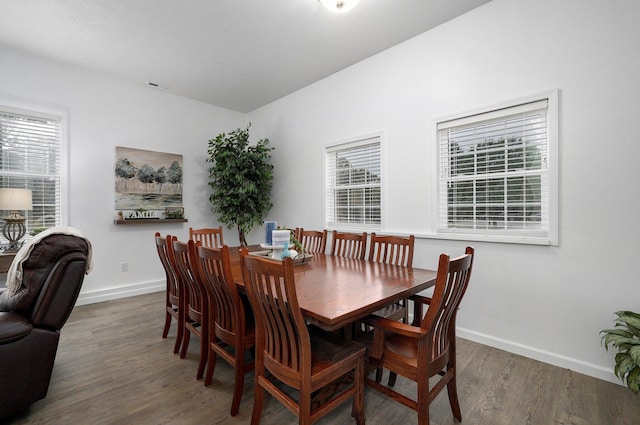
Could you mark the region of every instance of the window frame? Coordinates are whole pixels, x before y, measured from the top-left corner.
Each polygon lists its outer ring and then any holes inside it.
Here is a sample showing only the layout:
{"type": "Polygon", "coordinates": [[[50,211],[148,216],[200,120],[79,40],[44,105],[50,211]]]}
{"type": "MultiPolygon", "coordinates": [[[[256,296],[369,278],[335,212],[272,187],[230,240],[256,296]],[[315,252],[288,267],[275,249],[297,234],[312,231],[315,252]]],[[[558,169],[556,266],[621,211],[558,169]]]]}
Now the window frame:
{"type": "Polygon", "coordinates": [[[323,198],[324,206],[324,215],[325,227],[330,230],[351,231],[381,231],[384,218],[384,189],[385,185],[384,168],[384,146],[382,133],[375,133],[336,142],[324,144],[323,149],[323,162],[324,194],[323,198]],[[380,182],[374,186],[379,188],[380,194],[379,208],[380,212],[380,219],[378,223],[359,223],[331,220],[330,208],[333,203],[330,199],[333,193],[334,188],[330,182],[329,157],[331,153],[352,149],[377,143],[379,155],[378,161],[380,169],[380,182]]]}
{"type": "Polygon", "coordinates": [[[559,188],[558,169],[558,153],[559,149],[558,128],[558,89],[544,92],[440,118],[433,120],[433,132],[435,136],[434,151],[434,180],[435,190],[433,214],[435,220],[434,231],[437,238],[445,239],[528,244],[558,246],[558,224],[559,220],[558,211],[559,188]],[[513,115],[513,109],[521,105],[543,101],[547,100],[547,110],[546,114],[547,126],[547,181],[546,186],[547,194],[546,205],[542,206],[546,210],[547,228],[539,231],[488,229],[443,228],[442,223],[442,208],[447,209],[449,204],[442,192],[441,145],[439,125],[451,121],[459,121],[468,124],[484,121],[487,116],[496,117],[513,115]]]}
{"type": "MultiPolygon", "coordinates": [[[[59,190],[57,202],[57,221],[56,226],[68,226],[68,111],[64,108],[58,106],[42,104],[13,98],[0,96],[0,111],[18,115],[55,120],[59,122],[59,165],[58,178],[59,182],[58,189],[59,190]]],[[[32,211],[25,211],[27,230],[27,236],[33,228],[30,223],[32,216],[32,211]]],[[[13,172],[8,175],[19,176],[21,172],[13,172]]],[[[2,244],[6,243],[4,237],[0,235],[0,241],[2,244]]],[[[28,176],[27,172],[24,176],[28,176]]]]}

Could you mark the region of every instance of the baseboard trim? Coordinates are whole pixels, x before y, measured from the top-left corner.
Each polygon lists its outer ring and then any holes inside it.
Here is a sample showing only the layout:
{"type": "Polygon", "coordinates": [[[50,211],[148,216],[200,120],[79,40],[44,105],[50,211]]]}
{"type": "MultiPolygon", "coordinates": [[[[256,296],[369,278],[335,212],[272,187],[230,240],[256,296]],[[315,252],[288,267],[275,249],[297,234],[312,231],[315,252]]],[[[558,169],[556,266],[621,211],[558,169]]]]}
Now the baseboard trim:
{"type": "Polygon", "coordinates": [[[166,284],[163,279],[162,281],[153,281],[130,285],[115,287],[93,291],[81,292],[75,305],[83,305],[96,303],[150,293],[164,291],[166,288],[166,284]]]}
{"type": "Polygon", "coordinates": [[[559,367],[596,378],[621,385],[624,385],[615,375],[612,367],[611,369],[594,364],[533,347],[498,338],[485,334],[462,328],[456,328],[457,336],[466,339],[509,352],[559,367]]]}

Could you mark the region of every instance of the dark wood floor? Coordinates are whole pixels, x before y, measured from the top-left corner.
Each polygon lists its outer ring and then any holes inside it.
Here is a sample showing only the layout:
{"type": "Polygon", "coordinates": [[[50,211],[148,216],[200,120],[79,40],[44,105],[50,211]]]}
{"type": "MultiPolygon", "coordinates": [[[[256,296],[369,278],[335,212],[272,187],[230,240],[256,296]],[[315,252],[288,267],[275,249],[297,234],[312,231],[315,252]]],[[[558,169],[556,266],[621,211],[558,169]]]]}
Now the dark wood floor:
{"type": "MultiPolygon", "coordinates": [[[[24,414],[13,419],[9,424],[78,424],[82,425],[129,424],[250,424],[254,378],[248,373],[239,415],[229,417],[233,383],[232,369],[222,360],[218,360],[213,384],[207,388],[195,378],[198,348],[197,340],[192,341],[187,358],[182,360],[172,353],[175,334],[175,324],[166,340],[161,339],[163,321],[163,293],[157,293],[108,302],[77,307],[62,331],[62,335],[48,397],[36,403],[24,414]]],[[[465,340],[459,340],[458,383],[464,424],[491,425],[509,424],[548,425],[554,424],[595,425],[636,425],[640,423],[640,400],[624,387],[599,380],[465,340]]],[[[408,425],[417,423],[416,413],[368,389],[365,395],[367,425],[408,425]]],[[[296,418],[276,401],[268,398],[262,421],[263,425],[297,424],[296,418]]],[[[445,390],[432,404],[431,425],[454,424],[445,390]]],[[[326,425],[356,423],[350,416],[350,404],[345,404],[317,423],[326,425]]],[[[400,377],[397,384],[407,391],[412,391],[411,385],[400,377]]]]}

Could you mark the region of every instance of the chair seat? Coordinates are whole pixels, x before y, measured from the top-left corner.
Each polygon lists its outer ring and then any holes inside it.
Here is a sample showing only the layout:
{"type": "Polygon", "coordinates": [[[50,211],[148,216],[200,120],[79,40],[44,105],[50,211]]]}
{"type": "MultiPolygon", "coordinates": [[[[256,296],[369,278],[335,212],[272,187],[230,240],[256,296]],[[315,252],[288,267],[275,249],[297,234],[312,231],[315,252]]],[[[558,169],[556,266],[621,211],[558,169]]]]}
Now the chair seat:
{"type": "Polygon", "coordinates": [[[0,345],[12,343],[21,339],[30,333],[33,328],[33,324],[25,316],[11,312],[0,312],[0,322],[2,323],[2,327],[0,327],[0,345]]]}
{"type": "MultiPolygon", "coordinates": [[[[255,324],[253,320],[251,315],[247,315],[246,318],[244,333],[244,337],[245,345],[253,346],[255,341],[255,324]]],[[[234,335],[230,333],[224,328],[220,327],[218,323],[215,323],[215,333],[216,337],[223,341],[227,343],[232,343],[234,335]]]]}
{"type": "Polygon", "coordinates": [[[396,334],[392,334],[385,338],[386,343],[385,350],[385,356],[393,356],[403,358],[405,363],[416,368],[418,365],[418,347],[417,340],[406,338],[396,334]]]}
{"type": "Polygon", "coordinates": [[[343,344],[338,344],[334,341],[331,341],[316,335],[310,334],[311,339],[312,357],[312,376],[316,374],[336,366],[339,362],[352,356],[360,352],[364,354],[365,348],[354,342],[346,342],[343,344]]]}

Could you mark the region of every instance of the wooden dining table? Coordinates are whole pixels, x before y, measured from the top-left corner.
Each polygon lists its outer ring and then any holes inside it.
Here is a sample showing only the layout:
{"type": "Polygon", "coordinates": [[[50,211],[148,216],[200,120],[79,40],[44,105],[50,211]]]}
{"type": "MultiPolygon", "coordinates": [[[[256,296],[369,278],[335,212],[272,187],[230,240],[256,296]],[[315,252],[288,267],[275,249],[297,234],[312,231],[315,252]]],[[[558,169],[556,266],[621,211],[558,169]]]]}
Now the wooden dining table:
{"type": "MultiPolygon", "coordinates": [[[[363,260],[340,257],[324,254],[314,254],[309,263],[294,265],[294,275],[299,306],[308,322],[328,331],[334,331],[361,319],[382,308],[433,286],[436,279],[436,271],[421,268],[390,265],[363,260]]],[[[237,249],[230,249],[231,267],[235,282],[244,291],[244,285],[240,263],[240,255],[237,249]]]]}

